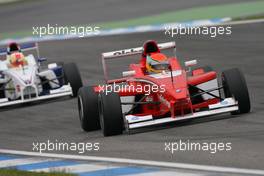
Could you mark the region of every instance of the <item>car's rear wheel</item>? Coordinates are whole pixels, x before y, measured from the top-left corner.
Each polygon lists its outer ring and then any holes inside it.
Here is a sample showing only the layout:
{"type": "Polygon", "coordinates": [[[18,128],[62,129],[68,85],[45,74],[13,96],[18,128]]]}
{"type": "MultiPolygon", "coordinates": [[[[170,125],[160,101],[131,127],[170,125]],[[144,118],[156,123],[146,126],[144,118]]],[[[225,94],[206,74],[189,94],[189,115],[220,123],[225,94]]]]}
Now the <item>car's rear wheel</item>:
{"type": "Polygon", "coordinates": [[[100,123],[102,131],[105,137],[106,136],[110,136],[122,134],[124,125],[123,118],[121,103],[120,97],[118,93],[112,92],[108,94],[102,93],[99,95],[99,99],[98,99],[100,123]]]}
{"type": "Polygon", "coordinates": [[[83,87],[79,89],[78,94],[78,105],[79,117],[82,129],[85,131],[92,131],[100,129],[99,115],[98,106],[98,95],[94,90],[92,86],[88,86],[90,87],[83,87]]]}
{"type": "Polygon", "coordinates": [[[81,74],[80,76],[79,70],[76,64],[74,63],[68,63],[61,66],[63,67],[64,75],[64,79],[66,84],[70,83],[70,84],[72,88],[73,93],[73,97],[76,97],[78,93],[79,88],[81,88],[83,84],[82,83],[81,74]]]}
{"type": "Polygon", "coordinates": [[[232,112],[232,114],[239,114],[246,113],[250,112],[251,107],[250,102],[249,94],[247,86],[246,81],[243,74],[239,69],[235,68],[234,69],[230,69],[223,72],[222,75],[222,82],[224,90],[225,97],[234,97],[235,99],[238,103],[239,110],[237,111],[232,112]]]}

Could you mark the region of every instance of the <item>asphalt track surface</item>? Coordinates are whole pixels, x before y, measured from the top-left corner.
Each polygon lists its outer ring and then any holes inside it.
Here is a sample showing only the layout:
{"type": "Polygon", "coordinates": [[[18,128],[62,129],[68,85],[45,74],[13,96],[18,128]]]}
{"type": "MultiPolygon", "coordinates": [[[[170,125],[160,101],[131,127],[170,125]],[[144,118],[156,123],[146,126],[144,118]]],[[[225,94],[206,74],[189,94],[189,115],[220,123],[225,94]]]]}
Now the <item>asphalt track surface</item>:
{"type": "MultiPolygon", "coordinates": [[[[230,68],[237,67],[241,69],[245,74],[250,92],[252,104],[252,112],[248,114],[236,116],[232,116],[228,114],[200,119],[168,126],[161,128],[148,129],[148,131],[143,131],[130,135],[126,134],[112,137],[103,137],[100,131],[86,133],[81,130],[78,118],[77,105],[77,99],[63,99],[59,101],[52,101],[45,103],[37,103],[32,106],[17,106],[13,108],[9,108],[1,109],[0,116],[0,148],[4,149],[8,149],[32,151],[32,142],[39,142],[56,141],[63,142],[100,142],[100,152],[87,152],[83,155],[88,155],[164,161],[214,165],[222,166],[261,169],[264,169],[264,129],[263,104],[264,106],[263,51],[264,34],[263,33],[264,23],[232,26],[232,36],[220,36],[216,38],[211,38],[207,36],[181,36],[172,39],[161,32],[132,34],[120,36],[96,37],[85,39],[78,39],[62,41],[46,42],[40,44],[41,51],[41,55],[50,58],[50,62],[60,61],[69,62],[77,62],[86,85],[98,83],[102,83],[103,76],[101,67],[100,54],[108,51],[139,46],[147,39],[154,39],[161,42],[176,40],[178,56],[182,60],[187,60],[187,58],[198,58],[200,65],[211,65],[218,71],[230,68]],[[175,142],[181,140],[189,140],[193,142],[232,142],[232,150],[228,152],[222,151],[212,155],[210,152],[194,151],[179,151],[173,154],[164,151],[165,146],[164,142],[175,142]]],[[[76,154],[76,152],[64,151],[54,151],[55,153],[76,154]]]]}
{"type": "Polygon", "coordinates": [[[150,0],[106,0],[73,0],[43,0],[39,1],[28,0],[18,3],[7,5],[0,5],[0,32],[15,32],[19,31],[32,30],[32,26],[47,26],[47,24],[56,25],[54,24],[63,25],[78,25],[83,24],[87,25],[95,23],[104,22],[124,20],[150,15],[155,15],[163,12],[179,10],[196,7],[200,7],[210,5],[224,4],[229,3],[244,2],[248,0],[244,0],[188,0],[150,0]]]}

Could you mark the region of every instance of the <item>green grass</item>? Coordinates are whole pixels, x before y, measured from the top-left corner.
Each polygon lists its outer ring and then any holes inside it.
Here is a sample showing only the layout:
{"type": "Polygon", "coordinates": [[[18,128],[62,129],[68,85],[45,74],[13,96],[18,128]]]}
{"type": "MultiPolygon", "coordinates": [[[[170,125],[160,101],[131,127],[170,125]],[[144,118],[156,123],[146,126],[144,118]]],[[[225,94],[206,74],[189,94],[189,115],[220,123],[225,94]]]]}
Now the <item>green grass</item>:
{"type": "MultiPolygon", "coordinates": [[[[106,22],[93,24],[89,24],[89,26],[100,26],[101,30],[108,29],[123,28],[144,25],[163,24],[165,23],[180,22],[192,20],[206,19],[219,18],[230,17],[234,19],[240,19],[249,17],[259,18],[263,18],[264,10],[264,0],[262,1],[254,1],[238,3],[231,4],[217,5],[200,7],[196,7],[182,10],[175,11],[149,16],[121,21],[106,22]]],[[[28,36],[32,36],[32,31],[15,31],[13,32],[9,32],[0,34],[0,40],[11,38],[19,38],[28,36]]],[[[82,26],[88,26],[86,25],[79,25],[82,26]]],[[[247,19],[253,19],[249,18],[247,19]]]]}
{"type": "Polygon", "coordinates": [[[0,6],[4,6],[5,5],[6,6],[15,4],[24,3],[30,1],[34,1],[32,0],[0,0],[0,6]]]}
{"type": "Polygon", "coordinates": [[[234,21],[249,20],[253,20],[264,19],[264,12],[263,14],[249,16],[243,17],[239,17],[232,20],[234,21]]]}
{"type": "Polygon", "coordinates": [[[45,173],[43,172],[39,173],[35,172],[21,171],[13,169],[0,169],[0,176],[76,176],[75,174],[59,173],[53,172],[55,173],[45,173]]]}
{"type": "Polygon", "coordinates": [[[0,0],[0,4],[4,4],[16,2],[21,0],[0,0]]]}

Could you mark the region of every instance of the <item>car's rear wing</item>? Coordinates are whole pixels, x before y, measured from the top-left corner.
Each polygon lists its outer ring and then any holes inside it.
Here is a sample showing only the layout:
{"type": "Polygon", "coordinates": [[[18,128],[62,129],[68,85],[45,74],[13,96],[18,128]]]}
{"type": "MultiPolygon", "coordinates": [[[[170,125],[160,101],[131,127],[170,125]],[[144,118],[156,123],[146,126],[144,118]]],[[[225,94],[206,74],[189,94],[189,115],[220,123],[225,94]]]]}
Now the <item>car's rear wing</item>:
{"type": "MultiPolygon", "coordinates": [[[[37,52],[38,58],[39,56],[39,54],[38,43],[23,43],[25,44],[20,44],[20,48],[22,52],[25,51],[36,50],[37,52]]],[[[6,55],[7,53],[7,47],[3,48],[0,48],[0,56],[6,55]]]]}
{"type": "MultiPolygon", "coordinates": [[[[102,53],[102,63],[104,74],[104,76],[107,83],[108,80],[108,75],[105,60],[112,59],[120,57],[130,56],[140,54],[143,52],[143,47],[136,47],[138,48],[133,48],[121,50],[115,51],[110,52],[102,53]]],[[[174,49],[174,51],[176,56],[176,43],[174,42],[168,42],[166,43],[162,43],[158,44],[159,49],[162,50],[170,49],[174,49]]]]}
{"type": "MultiPolygon", "coordinates": [[[[143,52],[143,47],[139,47],[135,48],[125,49],[123,50],[115,51],[103,53],[102,56],[105,59],[109,59],[119,57],[129,56],[133,55],[140,54],[143,52]]],[[[168,42],[166,43],[162,43],[158,44],[159,49],[162,50],[167,49],[176,48],[176,43],[174,42],[168,42]]]]}

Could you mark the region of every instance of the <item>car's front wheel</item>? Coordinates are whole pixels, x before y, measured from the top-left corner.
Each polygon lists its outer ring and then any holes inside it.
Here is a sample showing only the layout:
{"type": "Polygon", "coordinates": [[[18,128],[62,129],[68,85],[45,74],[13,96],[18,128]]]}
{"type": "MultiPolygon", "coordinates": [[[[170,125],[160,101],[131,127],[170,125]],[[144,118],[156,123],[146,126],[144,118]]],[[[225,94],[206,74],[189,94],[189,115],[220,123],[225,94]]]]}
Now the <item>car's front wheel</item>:
{"type": "Polygon", "coordinates": [[[239,114],[246,113],[250,112],[251,107],[250,103],[250,99],[248,90],[247,86],[246,81],[243,74],[239,69],[235,68],[234,69],[230,69],[223,72],[222,75],[222,82],[224,90],[225,97],[234,97],[235,99],[238,103],[238,107],[239,107],[238,111],[232,112],[232,114],[239,114]]]}
{"type": "Polygon", "coordinates": [[[103,93],[99,94],[99,99],[98,99],[100,123],[102,131],[105,137],[106,136],[110,136],[122,134],[124,125],[123,121],[123,117],[121,103],[120,97],[118,93],[112,92],[106,95],[105,93],[103,93]]]}

